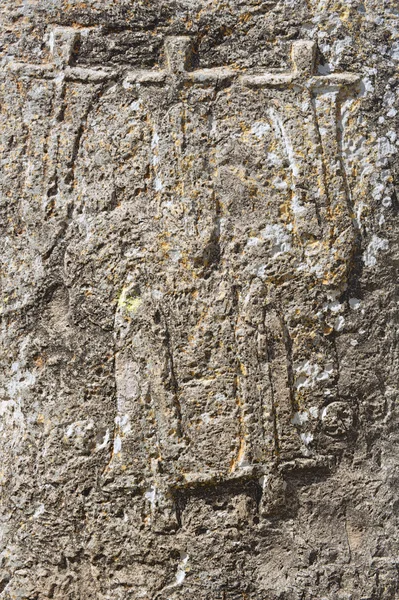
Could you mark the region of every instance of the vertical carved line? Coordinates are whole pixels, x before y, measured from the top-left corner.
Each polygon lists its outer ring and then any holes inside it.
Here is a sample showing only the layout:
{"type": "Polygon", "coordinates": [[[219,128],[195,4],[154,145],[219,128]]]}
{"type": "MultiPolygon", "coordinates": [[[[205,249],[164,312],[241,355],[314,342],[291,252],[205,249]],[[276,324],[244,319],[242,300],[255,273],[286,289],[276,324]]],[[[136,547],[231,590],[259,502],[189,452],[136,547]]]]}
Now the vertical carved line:
{"type": "Polygon", "coordinates": [[[233,308],[235,312],[234,327],[235,359],[235,367],[233,383],[233,397],[237,407],[238,419],[238,435],[236,455],[231,464],[230,471],[232,473],[234,472],[242,459],[245,455],[246,445],[246,439],[245,422],[244,418],[245,416],[243,402],[242,398],[240,398],[240,389],[239,391],[241,365],[239,357],[239,348],[236,333],[238,327],[239,317],[239,293],[238,286],[234,285],[232,286],[233,300],[233,308]]]}
{"type": "Polygon", "coordinates": [[[293,343],[290,335],[289,330],[283,315],[281,307],[277,312],[277,314],[279,319],[283,337],[283,342],[285,347],[286,357],[286,361],[288,384],[291,407],[292,411],[295,412],[298,410],[298,404],[295,395],[295,386],[294,388],[295,381],[293,364],[292,349],[293,343]]]}
{"type": "MultiPolygon", "coordinates": [[[[312,91],[309,91],[310,104],[311,108],[314,126],[315,134],[317,142],[318,155],[320,158],[322,173],[323,187],[323,191],[326,197],[327,203],[326,209],[330,222],[332,218],[332,204],[329,189],[329,178],[326,166],[325,159],[325,154],[323,142],[322,137],[320,130],[319,121],[317,113],[316,103],[316,99],[312,91]]],[[[329,235],[331,241],[332,229],[330,225],[330,230],[329,235]]]]}
{"type": "Polygon", "coordinates": [[[183,437],[182,410],[180,399],[181,394],[175,368],[173,349],[170,331],[165,313],[160,309],[163,318],[165,330],[165,336],[166,352],[170,370],[170,376],[173,399],[174,415],[177,420],[176,428],[177,434],[180,439],[183,437]]]}

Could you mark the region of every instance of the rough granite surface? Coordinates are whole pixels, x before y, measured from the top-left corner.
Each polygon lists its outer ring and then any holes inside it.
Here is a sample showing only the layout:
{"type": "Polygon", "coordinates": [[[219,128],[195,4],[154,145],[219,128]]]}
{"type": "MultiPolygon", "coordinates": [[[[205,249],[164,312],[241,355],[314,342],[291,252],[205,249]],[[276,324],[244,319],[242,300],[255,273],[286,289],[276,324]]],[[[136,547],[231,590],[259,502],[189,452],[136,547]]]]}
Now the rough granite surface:
{"type": "Polygon", "coordinates": [[[86,0],[2,0],[0,8],[0,278],[0,599],[9,600],[398,600],[399,592],[398,270],[399,5],[396,0],[86,0]]]}

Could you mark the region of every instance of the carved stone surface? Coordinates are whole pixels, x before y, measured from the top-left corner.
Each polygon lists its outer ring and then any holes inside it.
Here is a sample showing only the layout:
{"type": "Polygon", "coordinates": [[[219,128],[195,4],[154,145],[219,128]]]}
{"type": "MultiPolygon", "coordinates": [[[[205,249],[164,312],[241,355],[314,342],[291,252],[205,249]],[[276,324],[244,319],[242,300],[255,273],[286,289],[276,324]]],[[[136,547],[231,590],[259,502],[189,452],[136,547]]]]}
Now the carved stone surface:
{"type": "Polygon", "coordinates": [[[399,13],[390,2],[309,0],[285,1],[233,0],[228,4],[209,1],[97,2],[5,2],[0,10],[1,259],[0,490],[0,597],[5,599],[200,600],[392,600],[399,596],[398,564],[397,303],[397,110],[399,46],[399,13]]]}

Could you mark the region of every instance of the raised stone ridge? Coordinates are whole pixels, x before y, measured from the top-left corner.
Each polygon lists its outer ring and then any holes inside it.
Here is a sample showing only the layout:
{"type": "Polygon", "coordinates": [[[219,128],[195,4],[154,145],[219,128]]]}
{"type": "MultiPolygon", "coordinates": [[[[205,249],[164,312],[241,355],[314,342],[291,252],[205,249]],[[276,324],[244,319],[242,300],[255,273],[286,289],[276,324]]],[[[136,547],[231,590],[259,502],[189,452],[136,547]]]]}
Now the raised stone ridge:
{"type": "Polygon", "coordinates": [[[104,81],[122,79],[124,87],[128,87],[132,84],[149,85],[170,84],[176,78],[184,83],[200,85],[230,85],[236,82],[245,87],[259,88],[288,87],[295,85],[317,90],[327,87],[351,86],[360,82],[360,75],[353,73],[336,73],[321,75],[316,75],[316,61],[317,47],[315,41],[299,40],[292,42],[291,53],[292,69],[287,72],[268,72],[244,73],[238,69],[227,66],[190,70],[193,52],[193,42],[190,36],[168,36],[164,42],[165,56],[164,68],[159,70],[128,70],[119,68],[89,68],[72,65],[74,50],[81,34],[79,30],[65,27],[56,27],[50,34],[49,46],[53,62],[48,64],[33,64],[17,62],[10,62],[6,68],[23,76],[50,79],[62,78],[68,81],[79,81],[83,83],[99,83],[104,81]]]}

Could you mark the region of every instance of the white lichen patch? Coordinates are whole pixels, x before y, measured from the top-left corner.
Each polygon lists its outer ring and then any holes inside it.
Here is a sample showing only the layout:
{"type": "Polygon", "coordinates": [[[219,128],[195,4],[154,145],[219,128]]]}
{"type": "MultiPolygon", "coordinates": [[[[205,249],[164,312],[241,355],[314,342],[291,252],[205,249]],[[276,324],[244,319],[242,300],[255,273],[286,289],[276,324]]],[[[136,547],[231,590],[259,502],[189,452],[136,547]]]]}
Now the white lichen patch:
{"type": "Polygon", "coordinates": [[[362,301],[356,298],[350,298],[349,301],[349,305],[352,310],[357,310],[361,307],[362,301]]]}
{"type": "Polygon", "coordinates": [[[329,379],[333,373],[334,368],[332,363],[327,363],[323,368],[317,363],[313,363],[309,360],[296,364],[294,368],[295,372],[295,387],[298,391],[304,388],[312,388],[319,382],[325,381],[329,379]]]}
{"type": "Polygon", "coordinates": [[[158,301],[162,300],[164,296],[163,292],[159,290],[155,289],[151,291],[151,296],[153,300],[158,301]]]}
{"type": "Polygon", "coordinates": [[[283,149],[289,164],[293,179],[293,188],[295,188],[295,183],[294,179],[299,175],[300,170],[298,161],[294,151],[293,145],[291,140],[284,126],[283,121],[281,117],[274,109],[269,109],[269,115],[277,138],[281,140],[283,149]]]}
{"type": "MultiPolygon", "coordinates": [[[[119,456],[122,450],[123,438],[131,432],[131,426],[130,419],[129,415],[125,414],[120,414],[115,417],[115,431],[113,445],[113,457],[119,456]]],[[[121,408],[125,406],[125,398],[118,396],[118,408],[121,408]]]]}
{"type": "Polygon", "coordinates": [[[251,247],[258,246],[261,242],[261,240],[257,237],[249,237],[247,241],[247,247],[251,247]]]}
{"type": "Polygon", "coordinates": [[[132,102],[130,106],[131,110],[135,111],[135,112],[139,111],[142,104],[142,100],[140,98],[137,100],[132,102]]]}
{"type": "Polygon", "coordinates": [[[45,512],[45,508],[44,504],[40,504],[36,509],[34,513],[32,518],[35,519],[39,518],[45,512]]]}
{"type": "Polygon", "coordinates": [[[119,431],[124,435],[125,435],[131,432],[131,428],[130,419],[129,415],[125,414],[126,415],[119,415],[115,417],[115,423],[117,426],[119,431]]]}
{"type": "Polygon", "coordinates": [[[151,143],[151,149],[154,150],[158,148],[159,146],[159,136],[157,132],[154,132],[151,143]]]}
{"type": "Polygon", "coordinates": [[[90,419],[91,420],[82,420],[74,422],[68,425],[65,431],[65,437],[69,439],[70,438],[84,438],[89,431],[93,430],[94,426],[94,422],[90,419]]]}
{"type": "Polygon", "coordinates": [[[304,445],[306,446],[310,445],[314,438],[313,434],[309,433],[301,433],[300,436],[300,438],[304,445]]]}
{"type": "Polygon", "coordinates": [[[108,428],[101,443],[97,444],[96,445],[96,451],[102,450],[102,449],[106,448],[109,442],[110,438],[110,432],[108,428]]]}
{"type": "Polygon", "coordinates": [[[364,263],[367,267],[374,267],[377,263],[377,257],[378,253],[388,250],[389,246],[388,240],[381,238],[374,234],[363,255],[363,259],[364,263]]]}
{"type": "Polygon", "coordinates": [[[273,187],[279,190],[284,190],[288,189],[288,185],[286,181],[281,178],[281,177],[278,176],[274,178],[272,183],[273,187]]]}
{"type": "Polygon", "coordinates": [[[304,432],[299,434],[299,437],[301,441],[301,451],[304,456],[309,457],[313,454],[311,447],[310,447],[313,441],[314,437],[312,433],[308,432],[304,432]]]}
{"type": "Polygon", "coordinates": [[[257,277],[258,277],[261,279],[265,279],[267,275],[267,271],[268,269],[267,265],[261,265],[261,266],[257,268],[256,273],[257,277]]]}
{"type": "Polygon", "coordinates": [[[120,435],[118,434],[117,434],[114,439],[113,452],[116,455],[120,453],[122,448],[122,440],[120,435]]]}
{"type": "Polygon", "coordinates": [[[326,363],[323,370],[317,376],[317,381],[321,381],[329,379],[332,375],[334,371],[334,365],[331,363],[326,363]]]}
{"type": "Polygon", "coordinates": [[[307,209],[306,208],[301,202],[296,194],[294,194],[292,198],[291,205],[291,209],[294,215],[298,218],[303,218],[305,217],[307,213],[307,209]]]}
{"type": "Polygon", "coordinates": [[[26,425],[25,421],[25,417],[23,413],[20,399],[6,401],[0,401],[0,433],[4,438],[4,443],[7,443],[11,447],[15,447],[19,445],[23,439],[26,425]]]}
{"type": "Polygon", "coordinates": [[[188,568],[189,555],[187,553],[183,552],[182,552],[180,557],[181,559],[178,565],[176,576],[175,585],[178,586],[182,585],[185,579],[188,568]]]}
{"type": "Polygon", "coordinates": [[[20,396],[25,391],[36,383],[36,375],[32,371],[25,370],[21,367],[20,363],[16,361],[17,362],[12,363],[11,370],[13,374],[10,379],[6,384],[6,389],[10,398],[16,398],[20,396]]]}
{"type": "Polygon", "coordinates": [[[307,422],[309,420],[309,416],[307,411],[297,411],[293,416],[291,420],[292,425],[296,425],[300,426],[307,422]]]}
{"type": "Polygon", "coordinates": [[[154,180],[154,190],[158,192],[162,191],[164,189],[164,185],[160,177],[158,176],[156,176],[154,180]]]}
{"type": "Polygon", "coordinates": [[[144,494],[145,499],[149,502],[152,511],[154,511],[156,506],[157,496],[157,487],[153,484],[144,494]]]}
{"type": "Polygon", "coordinates": [[[251,132],[256,138],[261,139],[270,131],[270,127],[269,123],[260,121],[257,121],[251,125],[251,132]]]}
{"type": "Polygon", "coordinates": [[[334,329],[338,332],[342,331],[344,329],[345,325],[345,318],[341,315],[337,317],[334,323],[334,329]]]}
{"type": "Polygon", "coordinates": [[[322,421],[326,419],[328,411],[328,407],[329,409],[328,405],[327,407],[325,407],[321,410],[320,417],[322,421]]]}
{"type": "Polygon", "coordinates": [[[289,233],[285,227],[281,225],[277,224],[272,224],[267,226],[261,231],[261,235],[264,240],[271,243],[271,248],[272,256],[275,257],[287,252],[291,251],[291,237],[289,233]]]}
{"type": "Polygon", "coordinates": [[[55,46],[55,35],[54,31],[51,31],[48,37],[48,44],[51,56],[52,55],[54,54],[55,46]]]}
{"type": "Polygon", "coordinates": [[[202,413],[201,415],[201,419],[204,424],[209,424],[211,422],[212,418],[210,414],[208,413],[202,413]]]}
{"type": "Polygon", "coordinates": [[[156,131],[154,133],[151,142],[152,160],[152,164],[155,168],[159,163],[159,136],[156,131]]]}
{"type": "Polygon", "coordinates": [[[343,310],[344,308],[344,304],[341,303],[336,300],[335,301],[325,304],[323,308],[327,311],[331,311],[333,313],[337,313],[343,310]]]}
{"type": "Polygon", "coordinates": [[[179,262],[182,258],[182,254],[180,250],[176,249],[171,249],[168,253],[168,255],[172,262],[179,262]]]}

